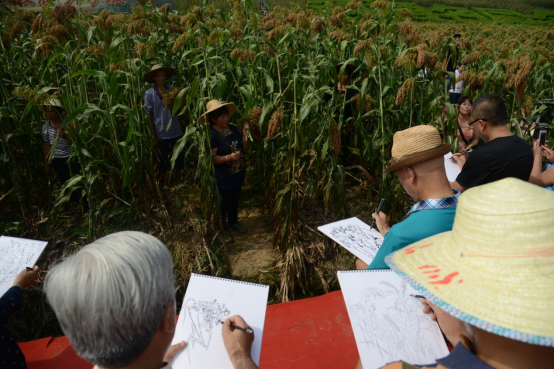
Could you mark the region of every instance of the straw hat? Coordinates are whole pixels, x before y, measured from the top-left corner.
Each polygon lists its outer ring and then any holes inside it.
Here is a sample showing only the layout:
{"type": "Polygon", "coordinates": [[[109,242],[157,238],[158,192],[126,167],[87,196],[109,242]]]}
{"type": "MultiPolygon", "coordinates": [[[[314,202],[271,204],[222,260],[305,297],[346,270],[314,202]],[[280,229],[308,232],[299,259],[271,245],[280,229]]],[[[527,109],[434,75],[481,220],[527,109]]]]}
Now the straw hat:
{"type": "Polygon", "coordinates": [[[469,189],[460,197],[452,230],[423,240],[386,257],[387,264],[432,302],[455,317],[491,333],[532,344],[554,347],[554,193],[542,188],[514,178],[508,178],[499,181],[469,189]]]}
{"type": "Polygon", "coordinates": [[[48,101],[49,102],[42,105],[45,106],[49,105],[48,106],[60,108],[65,110],[65,108],[60,101],[60,100],[53,98],[52,98],[48,101]]]}
{"type": "Polygon", "coordinates": [[[153,78],[154,78],[155,73],[160,70],[164,70],[166,73],[167,80],[168,79],[174,76],[176,72],[176,69],[170,67],[166,67],[162,65],[157,64],[153,66],[152,67],[150,71],[151,72],[146,73],[143,78],[146,82],[150,83],[154,83],[155,82],[153,78]]]}
{"type": "Polygon", "coordinates": [[[199,118],[199,122],[200,124],[204,124],[206,122],[207,116],[209,113],[214,111],[222,107],[227,107],[227,109],[229,113],[229,117],[231,117],[235,112],[237,108],[235,104],[231,102],[226,103],[222,100],[217,100],[216,99],[209,101],[206,105],[206,112],[199,118]]]}
{"type": "Polygon", "coordinates": [[[448,144],[443,144],[437,128],[427,125],[422,125],[409,128],[405,130],[396,132],[393,138],[391,165],[384,170],[388,172],[443,156],[451,151],[451,146],[448,144]]]}

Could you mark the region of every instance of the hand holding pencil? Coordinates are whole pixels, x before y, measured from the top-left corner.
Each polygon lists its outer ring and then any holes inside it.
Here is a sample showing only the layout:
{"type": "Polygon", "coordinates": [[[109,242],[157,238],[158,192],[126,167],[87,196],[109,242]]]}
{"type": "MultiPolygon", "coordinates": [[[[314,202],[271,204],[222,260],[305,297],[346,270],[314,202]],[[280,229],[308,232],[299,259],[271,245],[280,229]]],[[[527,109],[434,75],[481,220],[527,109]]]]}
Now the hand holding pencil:
{"type": "Polygon", "coordinates": [[[236,315],[228,318],[223,322],[222,334],[225,347],[234,368],[258,368],[251,358],[251,349],[254,338],[253,330],[244,320],[241,316],[236,315]]]}

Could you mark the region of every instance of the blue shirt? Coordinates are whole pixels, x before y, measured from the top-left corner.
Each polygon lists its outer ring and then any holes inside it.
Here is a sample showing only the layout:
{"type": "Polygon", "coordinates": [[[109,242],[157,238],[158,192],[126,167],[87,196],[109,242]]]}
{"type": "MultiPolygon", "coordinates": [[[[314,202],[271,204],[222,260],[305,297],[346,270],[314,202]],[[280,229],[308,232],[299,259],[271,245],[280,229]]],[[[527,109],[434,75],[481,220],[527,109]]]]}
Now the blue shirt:
{"type": "MultiPolygon", "coordinates": [[[[152,118],[155,130],[156,137],[159,139],[170,139],[181,136],[183,133],[177,117],[171,117],[171,110],[167,108],[157,90],[154,86],[146,91],[145,96],[145,105],[148,113],[152,114],[152,118]],[[169,126],[170,121],[171,125],[169,126]]],[[[168,89],[172,88],[168,85],[168,89]]]]}
{"type": "Polygon", "coordinates": [[[23,304],[23,295],[21,289],[17,285],[7,290],[5,294],[0,299],[0,368],[27,368],[26,364],[26,360],[22,352],[13,337],[8,324],[11,314],[21,308],[23,304]]]}
{"type": "MultiPolygon", "coordinates": [[[[241,153],[241,161],[234,161],[216,165],[214,165],[215,169],[215,175],[217,182],[217,186],[222,189],[230,190],[239,188],[243,185],[246,173],[246,167],[242,152],[241,153]]],[[[243,145],[242,136],[236,126],[229,124],[230,135],[223,138],[220,132],[212,127],[211,130],[211,139],[210,141],[212,150],[217,148],[217,156],[223,156],[233,153],[230,148],[231,146],[235,151],[242,150],[243,145]]]]}

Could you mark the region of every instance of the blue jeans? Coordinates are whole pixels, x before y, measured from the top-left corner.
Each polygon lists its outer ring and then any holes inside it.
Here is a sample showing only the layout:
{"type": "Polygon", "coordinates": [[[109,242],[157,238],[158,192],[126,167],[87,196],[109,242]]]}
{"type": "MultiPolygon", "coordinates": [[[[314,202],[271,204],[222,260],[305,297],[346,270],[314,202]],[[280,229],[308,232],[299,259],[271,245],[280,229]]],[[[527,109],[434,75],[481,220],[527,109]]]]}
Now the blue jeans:
{"type": "Polygon", "coordinates": [[[450,104],[457,104],[458,99],[460,98],[462,94],[460,93],[456,93],[450,92],[450,104]]]}

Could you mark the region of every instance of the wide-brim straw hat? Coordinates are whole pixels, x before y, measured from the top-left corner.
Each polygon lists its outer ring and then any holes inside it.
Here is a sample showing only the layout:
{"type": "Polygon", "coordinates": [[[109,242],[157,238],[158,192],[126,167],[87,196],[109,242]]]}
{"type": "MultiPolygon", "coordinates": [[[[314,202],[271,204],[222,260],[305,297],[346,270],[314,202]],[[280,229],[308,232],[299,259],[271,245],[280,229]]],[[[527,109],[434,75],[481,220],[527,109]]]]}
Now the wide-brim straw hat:
{"type": "Polygon", "coordinates": [[[48,102],[43,104],[43,107],[46,106],[54,107],[59,108],[65,110],[65,108],[62,104],[61,101],[55,98],[51,98],[48,102]]]}
{"type": "Polygon", "coordinates": [[[443,144],[437,128],[429,125],[420,125],[396,132],[393,137],[392,158],[389,165],[384,171],[388,172],[443,156],[451,151],[451,144],[443,144]]]}
{"type": "Polygon", "coordinates": [[[168,79],[174,76],[176,72],[176,69],[157,64],[153,66],[152,67],[150,71],[151,72],[146,73],[143,78],[146,82],[150,83],[154,83],[154,77],[156,72],[162,70],[166,72],[166,78],[168,79]]]}
{"type": "Polygon", "coordinates": [[[460,197],[452,230],[417,242],[386,257],[387,264],[432,302],[454,317],[491,333],[527,343],[554,347],[554,193],[538,186],[513,178],[508,178],[499,181],[469,189],[460,197]]]}
{"type": "Polygon", "coordinates": [[[231,102],[225,102],[221,100],[217,100],[216,99],[209,101],[206,105],[206,111],[201,117],[200,115],[199,122],[200,124],[204,124],[207,120],[207,115],[212,112],[222,107],[226,107],[228,111],[230,117],[234,114],[237,108],[235,104],[231,102]]]}

